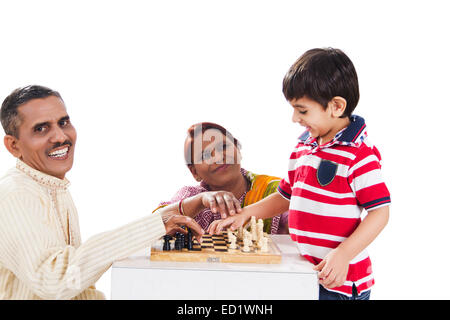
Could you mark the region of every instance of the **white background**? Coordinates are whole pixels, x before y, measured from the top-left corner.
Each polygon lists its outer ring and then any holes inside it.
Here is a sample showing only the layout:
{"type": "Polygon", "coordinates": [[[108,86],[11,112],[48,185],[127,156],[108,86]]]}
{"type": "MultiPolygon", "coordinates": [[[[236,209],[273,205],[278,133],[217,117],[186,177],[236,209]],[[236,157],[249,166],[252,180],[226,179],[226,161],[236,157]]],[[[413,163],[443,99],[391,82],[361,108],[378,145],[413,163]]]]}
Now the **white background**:
{"type": "MultiPolygon", "coordinates": [[[[449,115],[448,78],[450,70],[448,33],[450,25],[444,1],[210,1],[2,1],[0,5],[0,100],[17,87],[32,84],[46,85],[61,92],[78,134],[75,164],[67,176],[72,183],[71,191],[78,208],[83,239],[120,226],[151,212],[160,201],[169,199],[180,186],[196,183],[183,163],[183,143],[186,130],[191,124],[202,121],[218,122],[227,128],[242,142],[243,167],[255,172],[283,176],[287,167],[287,158],[303,128],[291,122],[291,109],[281,93],[282,78],[289,67],[302,53],[310,48],[332,46],[344,50],[352,60],[358,72],[361,98],[355,113],[366,118],[370,140],[379,148],[383,158],[383,172],[392,196],[391,217],[388,225],[369,248],[376,279],[372,299],[449,299],[448,210],[447,202],[449,177],[447,123],[449,115]]],[[[16,164],[13,157],[3,148],[0,152],[0,172],[16,164]]],[[[96,284],[110,298],[110,270],[96,284]]]]}

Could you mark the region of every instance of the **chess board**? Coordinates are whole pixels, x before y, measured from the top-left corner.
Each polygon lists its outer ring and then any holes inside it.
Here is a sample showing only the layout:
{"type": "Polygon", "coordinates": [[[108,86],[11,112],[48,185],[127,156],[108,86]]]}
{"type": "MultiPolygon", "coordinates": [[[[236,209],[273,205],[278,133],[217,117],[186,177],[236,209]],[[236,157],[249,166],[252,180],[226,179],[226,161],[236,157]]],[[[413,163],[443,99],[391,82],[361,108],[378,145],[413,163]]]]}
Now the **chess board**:
{"type": "Polygon", "coordinates": [[[150,260],[155,261],[169,261],[192,262],[212,262],[235,263],[251,263],[274,264],[281,263],[281,253],[279,249],[269,236],[268,247],[268,252],[262,252],[256,248],[255,241],[249,253],[242,251],[243,245],[241,240],[237,240],[237,249],[230,249],[228,239],[226,230],[222,234],[216,235],[205,234],[202,238],[203,240],[200,245],[195,238],[193,242],[193,249],[189,250],[185,248],[181,250],[173,250],[175,239],[171,240],[171,251],[162,251],[163,240],[158,241],[152,246],[150,260]]]}

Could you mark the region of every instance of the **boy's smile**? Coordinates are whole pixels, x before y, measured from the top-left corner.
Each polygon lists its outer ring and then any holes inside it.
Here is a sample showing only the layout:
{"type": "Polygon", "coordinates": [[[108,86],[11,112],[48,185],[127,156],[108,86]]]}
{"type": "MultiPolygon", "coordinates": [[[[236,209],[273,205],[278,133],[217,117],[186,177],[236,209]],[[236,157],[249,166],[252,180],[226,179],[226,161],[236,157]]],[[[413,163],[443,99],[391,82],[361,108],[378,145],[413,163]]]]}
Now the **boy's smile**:
{"type": "Polygon", "coordinates": [[[311,136],[317,139],[318,144],[323,144],[331,141],[338,132],[349,125],[349,117],[341,118],[340,117],[345,110],[345,99],[338,97],[334,97],[328,104],[326,109],[319,103],[305,96],[301,98],[288,101],[294,109],[292,117],[292,121],[298,123],[309,131],[311,136]]]}

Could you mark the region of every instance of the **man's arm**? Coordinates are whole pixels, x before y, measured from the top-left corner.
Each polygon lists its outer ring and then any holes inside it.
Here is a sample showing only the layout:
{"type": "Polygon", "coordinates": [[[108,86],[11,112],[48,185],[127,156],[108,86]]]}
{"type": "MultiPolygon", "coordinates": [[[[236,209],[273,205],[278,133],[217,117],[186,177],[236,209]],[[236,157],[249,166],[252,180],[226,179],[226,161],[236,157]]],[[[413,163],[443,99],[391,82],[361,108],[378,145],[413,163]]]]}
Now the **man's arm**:
{"type": "Polygon", "coordinates": [[[128,256],[140,249],[147,247],[155,240],[167,233],[177,229],[181,225],[185,224],[201,233],[201,228],[190,218],[177,215],[172,217],[169,212],[172,208],[167,208],[116,229],[93,236],[77,248],[69,245],[65,246],[60,246],[61,241],[55,228],[44,219],[49,213],[41,203],[38,196],[25,193],[16,193],[3,198],[0,204],[0,264],[11,271],[37,295],[45,299],[69,299],[75,297],[95,283],[114,261],[128,256]]]}

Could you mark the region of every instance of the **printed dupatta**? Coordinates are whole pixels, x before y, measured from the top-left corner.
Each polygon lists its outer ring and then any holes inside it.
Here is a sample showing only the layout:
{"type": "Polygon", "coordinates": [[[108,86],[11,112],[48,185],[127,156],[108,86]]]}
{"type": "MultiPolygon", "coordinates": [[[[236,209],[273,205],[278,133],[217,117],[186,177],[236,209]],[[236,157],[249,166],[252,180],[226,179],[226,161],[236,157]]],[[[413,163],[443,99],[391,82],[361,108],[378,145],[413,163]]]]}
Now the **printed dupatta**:
{"type": "MultiPolygon", "coordinates": [[[[251,185],[250,189],[247,193],[242,204],[242,207],[248,206],[261,200],[271,194],[277,191],[277,188],[280,182],[280,178],[272,176],[264,175],[257,175],[247,171],[246,177],[251,181],[251,185]]],[[[264,232],[268,233],[277,233],[278,228],[280,223],[281,215],[270,218],[264,219],[264,232]]]]}

